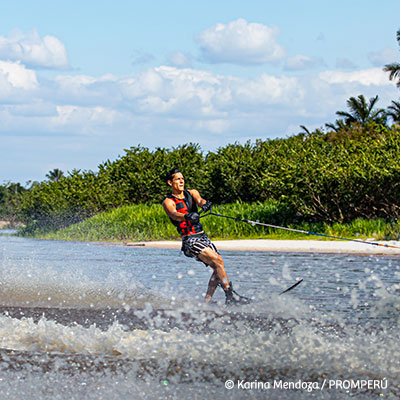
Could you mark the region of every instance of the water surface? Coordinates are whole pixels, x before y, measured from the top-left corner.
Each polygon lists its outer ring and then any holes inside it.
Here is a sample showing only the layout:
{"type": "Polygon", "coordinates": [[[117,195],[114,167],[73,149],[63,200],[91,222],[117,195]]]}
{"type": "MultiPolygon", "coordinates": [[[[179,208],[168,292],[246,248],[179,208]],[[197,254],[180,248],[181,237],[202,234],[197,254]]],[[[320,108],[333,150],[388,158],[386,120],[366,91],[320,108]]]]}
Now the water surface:
{"type": "Polygon", "coordinates": [[[217,291],[213,304],[205,306],[202,301],[211,271],[202,264],[181,255],[179,251],[104,245],[92,243],[31,240],[0,234],[0,395],[9,398],[155,399],[162,398],[270,398],[289,399],[357,397],[361,399],[398,398],[400,394],[400,296],[400,259],[395,257],[263,252],[222,252],[229,276],[237,291],[255,299],[251,305],[226,309],[222,290],[217,291]],[[297,288],[285,295],[278,294],[299,279],[305,279],[297,288]],[[364,382],[386,383],[388,388],[365,386],[364,382]],[[234,389],[225,389],[225,382],[233,380],[234,389]]]}

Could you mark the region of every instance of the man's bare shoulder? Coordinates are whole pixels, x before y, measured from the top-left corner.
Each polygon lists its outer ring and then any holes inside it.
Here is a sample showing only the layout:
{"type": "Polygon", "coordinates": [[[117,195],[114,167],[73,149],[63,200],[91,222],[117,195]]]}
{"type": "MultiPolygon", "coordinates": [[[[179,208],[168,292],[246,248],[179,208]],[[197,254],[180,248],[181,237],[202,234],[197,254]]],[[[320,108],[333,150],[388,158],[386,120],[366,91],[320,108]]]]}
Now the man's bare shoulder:
{"type": "Polygon", "coordinates": [[[167,197],[163,200],[162,205],[170,204],[174,204],[173,200],[171,198],[167,197]]]}
{"type": "Polygon", "coordinates": [[[176,206],[172,199],[166,197],[162,203],[162,207],[163,205],[164,211],[168,214],[166,215],[171,216],[176,210],[176,206]]]}
{"type": "Polygon", "coordinates": [[[187,191],[193,196],[191,197],[196,197],[200,196],[200,194],[198,190],[194,189],[191,189],[187,191]]]}

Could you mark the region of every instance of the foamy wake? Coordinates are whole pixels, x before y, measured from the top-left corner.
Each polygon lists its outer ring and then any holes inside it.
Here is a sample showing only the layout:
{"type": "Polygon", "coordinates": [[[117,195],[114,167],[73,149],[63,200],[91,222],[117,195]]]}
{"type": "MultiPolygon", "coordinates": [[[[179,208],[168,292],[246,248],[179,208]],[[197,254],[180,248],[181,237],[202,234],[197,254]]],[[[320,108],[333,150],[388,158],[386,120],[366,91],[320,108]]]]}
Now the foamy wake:
{"type": "Polygon", "coordinates": [[[18,319],[0,315],[0,346],[4,349],[33,352],[51,352],[55,353],[119,357],[119,358],[163,361],[172,360],[178,364],[188,362],[228,369],[240,375],[244,371],[262,371],[266,374],[278,371],[290,371],[293,375],[318,376],[326,375],[335,376],[387,378],[399,384],[400,368],[400,334],[398,330],[386,328],[370,331],[357,327],[342,327],[340,335],[328,329],[321,329],[309,321],[303,320],[296,324],[282,326],[278,323],[268,331],[247,330],[245,321],[231,331],[223,330],[219,333],[215,323],[210,333],[195,333],[176,328],[166,332],[158,329],[137,329],[129,330],[123,325],[116,321],[104,331],[93,325],[87,328],[80,325],[65,326],[43,317],[37,323],[30,318],[18,319]]]}

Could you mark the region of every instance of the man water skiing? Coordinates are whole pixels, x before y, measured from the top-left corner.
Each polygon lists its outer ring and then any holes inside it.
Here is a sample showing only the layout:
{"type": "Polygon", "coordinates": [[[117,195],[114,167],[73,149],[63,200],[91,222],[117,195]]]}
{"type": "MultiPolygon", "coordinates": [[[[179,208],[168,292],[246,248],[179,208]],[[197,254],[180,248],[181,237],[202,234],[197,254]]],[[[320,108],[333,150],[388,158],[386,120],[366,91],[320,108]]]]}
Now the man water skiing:
{"type": "Polygon", "coordinates": [[[195,258],[213,269],[213,273],[209,281],[205,301],[210,301],[218,285],[221,285],[226,295],[226,304],[246,304],[250,302],[248,298],[241,296],[233,290],[232,284],[229,280],[225,269],[224,262],[217,249],[204,232],[200,219],[197,206],[202,208],[202,212],[208,212],[211,208],[211,202],[207,201],[201,197],[198,191],[194,189],[188,190],[184,190],[184,176],[178,168],[173,168],[167,173],[166,180],[172,191],[163,202],[164,209],[171,221],[176,227],[182,238],[182,250],[186,256],[195,258]]]}

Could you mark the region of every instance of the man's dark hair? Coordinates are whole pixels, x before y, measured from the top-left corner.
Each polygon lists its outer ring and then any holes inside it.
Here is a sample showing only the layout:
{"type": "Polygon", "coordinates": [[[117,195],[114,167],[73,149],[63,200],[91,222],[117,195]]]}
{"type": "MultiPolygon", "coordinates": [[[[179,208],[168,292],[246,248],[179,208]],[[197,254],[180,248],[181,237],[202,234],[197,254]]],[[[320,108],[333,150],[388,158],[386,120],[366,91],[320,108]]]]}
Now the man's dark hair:
{"type": "Polygon", "coordinates": [[[169,171],[168,172],[166,175],[166,182],[171,181],[173,180],[173,176],[177,173],[182,172],[178,169],[180,168],[175,167],[173,168],[169,171]]]}

